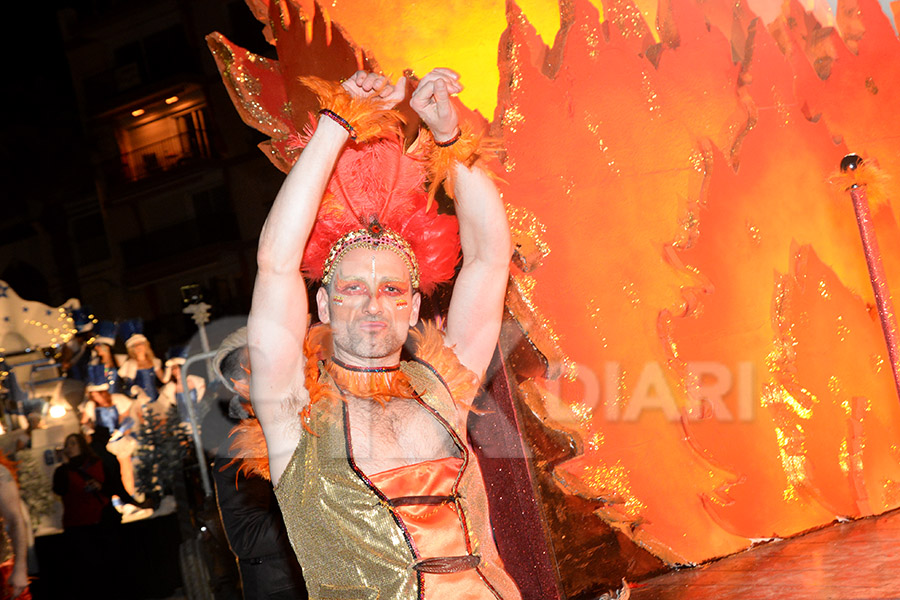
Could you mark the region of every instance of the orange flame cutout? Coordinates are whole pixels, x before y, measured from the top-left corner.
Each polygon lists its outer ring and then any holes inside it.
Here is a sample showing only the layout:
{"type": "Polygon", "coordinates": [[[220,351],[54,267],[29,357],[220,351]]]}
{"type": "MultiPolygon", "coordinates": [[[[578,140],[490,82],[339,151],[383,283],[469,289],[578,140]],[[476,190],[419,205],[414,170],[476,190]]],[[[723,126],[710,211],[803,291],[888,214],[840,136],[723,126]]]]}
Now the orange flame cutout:
{"type": "Polygon", "coordinates": [[[293,162],[287,139],[302,125],[313,103],[295,81],[300,74],[338,79],[356,70],[358,55],[398,76],[404,68],[452,67],[460,71],[469,95],[460,99],[488,114],[494,105],[492,135],[503,139],[503,195],[515,213],[529,216],[519,229],[540,234],[541,263],[526,275],[514,273],[522,310],[540,309],[540,335],[563,351],[549,369],[569,374],[557,381],[538,380],[541,401],[586,441],[582,454],[555,467],[554,476],[584,497],[607,499],[602,515],[631,523],[626,534],[669,563],[694,563],[749,547],[754,539],[789,536],[840,517],[857,517],[900,507],[900,455],[895,438],[900,416],[851,203],[844,192],[828,183],[843,156],[852,150],[877,161],[886,177],[872,218],[892,290],[900,287],[900,237],[897,225],[900,119],[900,42],[875,0],[859,0],[836,21],[842,36],[796,2],[756,2],[765,22],[743,2],[680,0],[660,1],[653,20],[629,0],[604,1],[603,16],[586,0],[561,2],[555,41],[549,48],[546,22],[536,28],[515,2],[498,14],[498,4],[387,0],[375,12],[362,0],[343,0],[327,10],[336,29],[328,46],[326,20],[311,7],[284,0],[290,20],[263,0],[250,3],[278,44],[279,62],[260,60],[215,34],[209,40],[233,99],[245,121],[273,138],[262,148],[282,170],[293,162]],[[497,72],[488,66],[500,50],[497,72]]]}

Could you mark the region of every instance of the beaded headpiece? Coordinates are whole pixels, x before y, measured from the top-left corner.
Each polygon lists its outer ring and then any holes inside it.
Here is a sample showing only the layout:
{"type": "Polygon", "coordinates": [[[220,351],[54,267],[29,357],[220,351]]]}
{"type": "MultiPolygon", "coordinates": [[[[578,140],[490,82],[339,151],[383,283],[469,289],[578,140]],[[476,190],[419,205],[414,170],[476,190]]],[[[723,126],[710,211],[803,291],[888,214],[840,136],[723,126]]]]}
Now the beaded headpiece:
{"type": "Polygon", "coordinates": [[[329,284],[332,279],[334,266],[350,251],[357,248],[384,249],[392,251],[399,255],[404,262],[410,274],[412,288],[420,288],[420,277],[418,263],[410,245],[403,237],[393,231],[383,228],[375,219],[368,227],[350,231],[337,240],[332,247],[325,261],[322,279],[323,284],[329,284]]]}

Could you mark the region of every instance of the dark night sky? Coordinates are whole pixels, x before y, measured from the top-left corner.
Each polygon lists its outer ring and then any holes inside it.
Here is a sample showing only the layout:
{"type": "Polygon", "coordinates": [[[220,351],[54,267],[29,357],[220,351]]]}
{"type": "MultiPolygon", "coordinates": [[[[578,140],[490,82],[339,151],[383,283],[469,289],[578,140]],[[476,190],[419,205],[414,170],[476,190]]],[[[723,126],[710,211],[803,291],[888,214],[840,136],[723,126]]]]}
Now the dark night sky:
{"type": "MultiPolygon", "coordinates": [[[[37,216],[34,211],[43,203],[55,204],[67,190],[81,190],[92,186],[74,94],[56,18],[56,5],[44,2],[30,3],[10,3],[6,9],[8,30],[14,33],[3,36],[2,49],[7,118],[4,120],[1,176],[5,214],[37,216]]],[[[5,218],[0,230],[6,227],[5,218]]]]}

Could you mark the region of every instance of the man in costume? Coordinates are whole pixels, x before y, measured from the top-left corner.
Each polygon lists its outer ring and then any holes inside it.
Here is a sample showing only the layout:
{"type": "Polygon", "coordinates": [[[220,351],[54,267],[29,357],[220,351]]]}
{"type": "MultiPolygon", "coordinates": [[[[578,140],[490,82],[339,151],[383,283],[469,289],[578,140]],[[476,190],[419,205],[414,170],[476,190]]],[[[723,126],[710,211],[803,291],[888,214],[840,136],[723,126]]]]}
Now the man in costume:
{"type": "Polygon", "coordinates": [[[461,131],[450,96],[462,89],[454,72],[437,68],[420,81],[409,102],[428,128],[408,154],[403,152],[394,106],[405,97],[405,79],[394,85],[378,74],[358,72],[340,86],[308,77],[302,81],[316,93],[323,105],[317,124],[276,198],[260,236],[257,276],[248,328],[251,366],[250,395],[267,443],[270,473],[293,547],[303,568],[311,598],[406,598],[517,599],[521,596],[497,555],[487,512],[487,500],[477,460],[466,441],[466,421],[471,400],[493,354],[500,327],[511,249],[504,206],[490,177],[474,164],[478,143],[461,131]],[[453,277],[461,245],[463,260],[451,297],[444,332],[427,322],[417,331],[421,295],[453,277]],[[427,167],[433,184],[446,177],[458,218],[438,214],[423,186],[427,167]],[[321,324],[307,329],[306,287],[300,268],[309,278],[323,281],[315,296],[321,324]],[[417,342],[413,358],[401,362],[401,352],[409,336],[417,342]]]}

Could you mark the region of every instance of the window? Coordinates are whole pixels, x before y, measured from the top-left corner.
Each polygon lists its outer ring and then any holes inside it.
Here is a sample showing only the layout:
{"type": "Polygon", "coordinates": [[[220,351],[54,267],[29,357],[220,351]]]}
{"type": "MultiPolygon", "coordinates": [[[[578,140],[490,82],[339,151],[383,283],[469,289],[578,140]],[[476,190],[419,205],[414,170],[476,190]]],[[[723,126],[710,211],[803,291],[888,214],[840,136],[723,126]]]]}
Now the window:
{"type": "Polygon", "coordinates": [[[190,165],[211,158],[211,152],[207,127],[206,102],[199,91],[183,91],[174,93],[120,117],[116,135],[120,151],[120,168],[126,180],[134,181],[190,165]]]}

